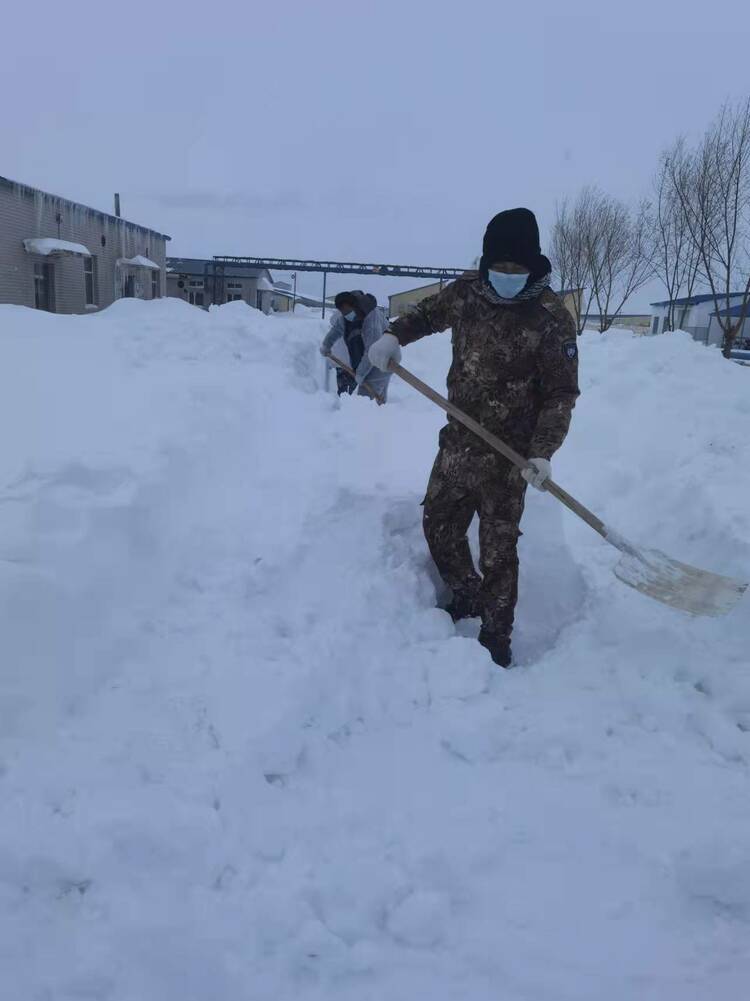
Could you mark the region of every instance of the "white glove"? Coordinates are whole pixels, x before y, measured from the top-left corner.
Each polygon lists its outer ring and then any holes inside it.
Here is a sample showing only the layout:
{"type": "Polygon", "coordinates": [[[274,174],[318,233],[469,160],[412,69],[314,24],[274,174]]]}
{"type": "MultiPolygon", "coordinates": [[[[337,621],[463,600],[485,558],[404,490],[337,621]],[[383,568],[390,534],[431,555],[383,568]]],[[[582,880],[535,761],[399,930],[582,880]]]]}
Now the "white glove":
{"type": "Polygon", "coordinates": [[[396,336],[390,333],[386,332],[371,346],[368,353],[368,357],[371,364],[383,372],[388,372],[390,362],[393,361],[397,363],[401,361],[401,350],[399,342],[396,336]]]}
{"type": "Polygon", "coordinates": [[[330,357],[330,348],[325,341],[321,343],[319,350],[321,354],[325,357],[330,357]]]}
{"type": "Polygon", "coordinates": [[[522,477],[532,486],[539,490],[544,490],[544,484],[551,476],[551,463],[547,460],[543,458],[532,458],[528,460],[530,466],[520,472],[522,477]]]}

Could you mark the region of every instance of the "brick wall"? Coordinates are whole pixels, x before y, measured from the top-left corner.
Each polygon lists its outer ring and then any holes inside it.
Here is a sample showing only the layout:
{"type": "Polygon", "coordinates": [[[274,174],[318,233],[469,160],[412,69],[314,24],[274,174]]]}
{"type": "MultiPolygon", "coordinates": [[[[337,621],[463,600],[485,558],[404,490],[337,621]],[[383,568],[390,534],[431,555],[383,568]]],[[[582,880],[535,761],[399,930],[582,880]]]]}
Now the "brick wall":
{"type": "MultiPolygon", "coordinates": [[[[62,313],[82,313],[90,311],[85,302],[84,258],[77,256],[51,256],[44,258],[26,253],[22,240],[37,237],[51,237],[83,244],[97,260],[97,307],[101,308],[111,304],[117,296],[116,272],[118,259],[142,255],[159,264],[161,295],[165,292],[166,241],[163,236],[123,220],[116,219],[64,199],[0,180],[0,302],[34,307],[34,262],[47,262],[53,265],[55,311],[62,313]]],[[[142,280],[145,298],[151,298],[151,271],[138,269],[132,272],[142,280]]],[[[131,270],[120,268],[121,274],[131,270]]]]}

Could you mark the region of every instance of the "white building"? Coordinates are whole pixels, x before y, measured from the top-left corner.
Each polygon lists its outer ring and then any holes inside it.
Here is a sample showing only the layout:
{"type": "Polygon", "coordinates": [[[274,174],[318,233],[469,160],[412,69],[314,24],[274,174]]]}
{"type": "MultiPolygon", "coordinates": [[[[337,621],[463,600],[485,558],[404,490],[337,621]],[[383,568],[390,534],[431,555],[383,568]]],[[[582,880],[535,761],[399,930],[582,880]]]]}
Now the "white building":
{"type": "MultiPolygon", "coordinates": [[[[675,326],[690,333],[694,339],[706,344],[721,346],[723,335],[717,320],[714,299],[711,294],[702,294],[676,299],[672,302],[675,307],[674,320],[675,326]]],[[[652,322],[650,334],[659,334],[665,331],[668,320],[670,301],[651,303],[652,322]]],[[[739,292],[730,294],[732,308],[742,303],[744,293],[739,292]]]]}
{"type": "Polygon", "coordinates": [[[211,260],[201,259],[168,257],[167,262],[166,288],[168,296],[182,299],[196,306],[207,307],[212,304],[220,304],[241,300],[266,313],[278,308],[276,291],[270,272],[264,269],[247,269],[229,265],[221,269],[220,277],[215,279],[211,260]]]}

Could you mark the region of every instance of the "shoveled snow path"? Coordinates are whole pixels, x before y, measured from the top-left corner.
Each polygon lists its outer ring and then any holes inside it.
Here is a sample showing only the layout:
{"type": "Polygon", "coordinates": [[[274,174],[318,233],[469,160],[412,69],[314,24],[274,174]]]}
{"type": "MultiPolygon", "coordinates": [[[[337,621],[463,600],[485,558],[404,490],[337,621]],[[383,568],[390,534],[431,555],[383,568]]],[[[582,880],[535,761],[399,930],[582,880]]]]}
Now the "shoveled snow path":
{"type": "MultiPolygon", "coordinates": [[[[750,696],[747,610],[719,623],[692,621],[625,590],[610,574],[613,555],[538,494],[528,498],[515,671],[498,672],[471,635],[434,608],[435,588],[421,533],[419,506],[441,418],[404,386],[386,409],[322,394],[315,321],[265,321],[228,306],[204,319],[165,303],[159,315],[134,302],[112,312],[112,367],[113,419],[87,451],[77,439],[2,484],[2,510],[29,512],[4,522],[2,583],[12,597],[3,625],[9,666],[2,749],[0,867],[0,981],[14,998],[119,1001],[234,999],[502,999],[510,1001],[692,1001],[741,996],[749,974],[750,696]]],[[[739,573],[748,554],[747,520],[723,518],[707,492],[698,516],[652,494],[646,478],[663,446],[653,423],[640,436],[619,425],[628,375],[617,362],[633,346],[612,338],[605,365],[584,350],[584,394],[570,443],[559,458],[560,479],[627,531],[658,531],[674,555],[739,573]],[[651,443],[642,467],[609,464],[613,427],[627,462],[651,443]],[[627,523],[634,495],[652,503],[627,523]],[[670,506],[680,524],[660,520],[670,506]]],[[[411,349],[408,364],[436,382],[449,346],[438,340],[411,349]]],[[[74,359],[50,387],[68,407],[91,392],[74,359]]],[[[704,451],[687,404],[676,404],[674,422],[704,451]]],[[[678,343],[672,364],[686,381],[695,349],[678,343]]],[[[639,378],[660,376],[661,356],[649,355],[639,378]]],[[[35,360],[27,344],[13,344],[24,368],[35,360]]],[[[67,351],[91,352],[83,334],[67,351]]],[[[677,440],[667,415],[661,433],[677,440]]],[[[710,472],[724,477],[720,454],[710,472]]]]}

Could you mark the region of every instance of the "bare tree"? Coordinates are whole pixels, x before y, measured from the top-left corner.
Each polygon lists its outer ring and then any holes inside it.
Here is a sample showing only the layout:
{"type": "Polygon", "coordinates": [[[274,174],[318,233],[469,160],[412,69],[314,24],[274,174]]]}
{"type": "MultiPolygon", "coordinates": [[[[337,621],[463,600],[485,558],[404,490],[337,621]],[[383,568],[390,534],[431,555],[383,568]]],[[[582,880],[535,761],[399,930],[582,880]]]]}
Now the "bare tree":
{"type": "MultiPolygon", "coordinates": [[[[653,245],[653,260],[655,273],[665,288],[669,301],[666,328],[671,331],[677,327],[678,306],[676,302],[683,294],[687,297],[692,296],[697,278],[700,261],[698,249],[692,237],[686,214],[672,176],[671,165],[682,156],[683,140],[680,139],[662,155],[653,185],[655,199],[653,245]]],[[[683,323],[688,306],[684,304],[679,314],[683,323]]]]}
{"type": "Polygon", "coordinates": [[[556,206],[556,216],[552,231],[549,253],[554,273],[561,291],[572,291],[574,295],[573,308],[577,331],[581,333],[581,304],[582,288],[579,275],[581,259],[580,244],[577,240],[571,222],[567,199],[556,206]]]}
{"type": "Polygon", "coordinates": [[[590,218],[586,232],[586,247],[592,295],[598,307],[600,332],[608,330],[631,296],[650,280],[654,273],[652,240],[653,230],[649,204],[643,200],[634,213],[624,202],[595,190],[589,209],[590,218]]]}
{"type": "Polygon", "coordinates": [[[687,315],[691,307],[690,301],[700,280],[701,263],[699,249],[690,237],[687,246],[685,261],[685,278],[684,295],[679,298],[683,300],[679,308],[674,310],[675,329],[683,329],[687,315]]]}
{"type": "Polygon", "coordinates": [[[736,337],[750,309],[750,99],[736,106],[726,103],[696,149],[692,152],[680,143],[668,160],[669,173],[683,209],[692,240],[697,250],[702,276],[711,291],[719,325],[723,335],[723,354],[729,358],[736,337]],[[737,316],[731,315],[734,291],[741,294],[737,316]]]}
{"type": "Polygon", "coordinates": [[[566,290],[572,287],[572,273],[574,265],[569,222],[569,215],[567,199],[556,205],[556,213],[551,236],[549,251],[549,255],[554,274],[561,290],[566,290]]]}
{"type": "Polygon", "coordinates": [[[648,204],[643,202],[634,215],[627,205],[588,185],[581,190],[572,207],[565,201],[558,206],[552,234],[551,251],[553,264],[562,286],[582,290],[576,306],[579,333],[584,329],[594,303],[598,308],[600,332],[607,330],[622,310],[628,299],[649,280],[653,273],[653,233],[648,204]]]}
{"type": "Polygon", "coordinates": [[[591,210],[597,195],[595,189],[588,187],[582,190],[571,209],[567,199],[557,205],[550,249],[551,261],[561,288],[574,291],[574,317],[579,335],[584,330],[592,302],[592,287],[588,249],[595,213],[591,210]]]}

